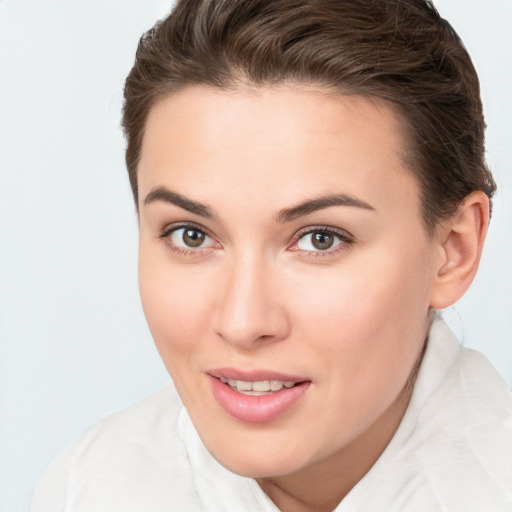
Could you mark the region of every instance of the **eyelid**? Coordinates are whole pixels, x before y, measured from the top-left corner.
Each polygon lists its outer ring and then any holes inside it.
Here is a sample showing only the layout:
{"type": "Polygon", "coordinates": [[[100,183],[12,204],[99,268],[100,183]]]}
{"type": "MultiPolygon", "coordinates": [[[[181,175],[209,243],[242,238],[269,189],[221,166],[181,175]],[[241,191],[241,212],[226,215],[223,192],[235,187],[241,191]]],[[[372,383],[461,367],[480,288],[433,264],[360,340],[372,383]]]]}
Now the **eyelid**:
{"type": "Polygon", "coordinates": [[[294,234],[291,245],[288,248],[288,250],[299,252],[313,256],[325,256],[336,253],[336,252],[345,250],[356,241],[355,240],[354,236],[345,230],[327,225],[315,225],[313,226],[308,226],[301,229],[294,234]],[[341,241],[341,243],[332,249],[328,249],[324,251],[306,251],[292,247],[297,245],[298,241],[308,234],[316,233],[318,232],[324,232],[338,237],[341,241]]]}
{"type": "MultiPolygon", "coordinates": [[[[300,252],[309,256],[327,256],[348,249],[355,241],[354,236],[344,229],[326,225],[312,225],[299,229],[293,236],[291,242],[286,249],[293,252],[300,252]],[[308,251],[296,248],[298,241],[307,235],[318,232],[322,232],[330,234],[340,239],[340,244],[331,249],[315,251],[308,251]]],[[[162,240],[170,249],[177,253],[184,255],[199,255],[216,248],[220,248],[221,245],[209,229],[199,224],[192,221],[180,221],[166,225],[160,232],[157,238],[162,240]],[[208,247],[188,248],[182,247],[172,244],[169,240],[170,235],[177,230],[191,228],[202,232],[214,242],[215,247],[208,247]]]]}
{"type": "Polygon", "coordinates": [[[191,221],[183,221],[179,222],[176,222],[166,225],[156,237],[163,242],[172,252],[182,256],[198,256],[203,255],[213,249],[219,248],[220,244],[212,233],[208,229],[201,225],[191,221]],[[186,228],[196,230],[203,233],[214,242],[215,247],[209,246],[193,248],[191,247],[182,247],[171,243],[170,238],[173,232],[182,229],[188,229],[186,228]]]}
{"type": "Polygon", "coordinates": [[[210,238],[215,239],[212,233],[205,227],[201,225],[191,221],[179,221],[181,222],[176,222],[166,225],[160,232],[158,236],[160,238],[164,238],[170,235],[174,231],[185,228],[190,228],[195,229],[204,233],[210,238]]]}
{"type": "Polygon", "coordinates": [[[354,237],[348,231],[338,228],[332,226],[322,225],[314,225],[302,228],[294,234],[293,239],[295,241],[301,238],[305,235],[317,232],[325,232],[331,234],[336,235],[346,241],[354,241],[354,237]]]}

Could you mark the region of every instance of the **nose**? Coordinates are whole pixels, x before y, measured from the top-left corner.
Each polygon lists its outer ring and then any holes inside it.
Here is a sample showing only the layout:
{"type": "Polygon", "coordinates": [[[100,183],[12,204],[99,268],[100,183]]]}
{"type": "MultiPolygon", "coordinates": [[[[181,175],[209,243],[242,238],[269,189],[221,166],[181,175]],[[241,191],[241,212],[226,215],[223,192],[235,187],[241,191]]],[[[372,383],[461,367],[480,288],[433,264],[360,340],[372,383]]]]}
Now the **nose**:
{"type": "Polygon", "coordinates": [[[214,317],[214,328],[217,335],[235,347],[245,350],[252,350],[262,345],[282,340],[288,336],[290,329],[289,317],[282,299],[282,294],[278,287],[275,277],[276,272],[271,262],[266,262],[252,253],[244,256],[240,255],[235,263],[230,265],[225,274],[219,294],[219,299],[214,317]]]}

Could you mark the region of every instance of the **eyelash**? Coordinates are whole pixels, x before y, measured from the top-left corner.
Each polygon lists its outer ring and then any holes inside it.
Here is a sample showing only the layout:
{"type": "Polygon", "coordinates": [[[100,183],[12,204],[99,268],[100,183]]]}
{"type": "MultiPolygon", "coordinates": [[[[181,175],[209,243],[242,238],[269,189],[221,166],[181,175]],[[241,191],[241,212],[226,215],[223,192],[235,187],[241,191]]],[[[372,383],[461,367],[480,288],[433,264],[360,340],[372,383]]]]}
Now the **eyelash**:
{"type": "MultiPolygon", "coordinates": [[[[294,252],[301,252],[306,257],[323,257],[330,256],[349,249],[354,242],[354,237],[345,231],[327,226],[309,226],[298,231],[293,237],[291,246],[287,250],[294,252]],[[307,251],[291,248],[306,236],[314,233],[319,233],[332,236],[338,239],[340,243],[332,249],[312,251],[307,251]]],[[[200,225],[188,222],[184,223],[173,224],[166,226],[158,236],[172,252],[184,257],[200,256],[205,254],[205,251],[209,251],[212,247],[199,247],[195,249],[186,249],[175,245],[170,242],[170,236],[176,231],[180,229],[187,229],[199,231],[204,234],[212,240],[214,240],[213,235],[206,229],[200,225]]]]}
{"type": "Polygon", "coordinates": [[[303,251],[299,249],[288,249],[293,251],[302,252],[305,257],[327,257],[348,250],[354,242],[354,238],[348,232],[328,226],[317,225],[319,226],[309,226],[298,231],[293,238],[293,245],[295,245],[308,234],[319,233],[332,236],[339,239],[340,243],[338,245],[331,249],[312,251],[303,251]]]}
{"type": "Polygon", "coordinates": [[[183,257],[191,257],[203,255],[211,248],[203,247],[199,247],[196,249],[186,249],[182,247],[179,247],[171,243],[170,238],[172,233],[180,229],[200,231],[213,240],[214,238],[209,231],[200,225],[189,222],[187,223],[182,223],[167,225],[157,237],[162,240],[171,251],[183,257]]]}

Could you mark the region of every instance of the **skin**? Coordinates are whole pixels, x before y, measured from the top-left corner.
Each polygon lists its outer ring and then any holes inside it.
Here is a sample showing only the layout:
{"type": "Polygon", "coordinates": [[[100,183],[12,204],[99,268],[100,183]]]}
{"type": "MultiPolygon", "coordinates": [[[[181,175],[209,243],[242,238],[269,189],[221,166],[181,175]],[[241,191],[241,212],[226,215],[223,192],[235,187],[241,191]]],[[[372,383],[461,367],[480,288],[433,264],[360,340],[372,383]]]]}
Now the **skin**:
{"type": "Polygon", "coordinates": [[[448,305],[464,292],[476,270],[486,225],[485,200],[478,193],[450,223],[442,226],[434,238],[428,236],[421,219],[419,189],[413,175],[403,166],[405,146],[400,121],[389,105],[352,96],[330,95],[310,87],[290,86],[224,91],[194,85],[155,104],[147,120],[138,174],[140,230],[139,279],[143,306],[155,343],[202,440],[216,459],[231,471],[254,478],[281,510],[332,510],[377,460],[396,430],[409,402],[414,368],[420,357],[429,327],[431,308],[448,305]],[[297,404],[273,421],[255,424],[234,419],[213,399],[206,372],[219,367],[272,370],[306,377],[312,384],[297,404]],[[336,205],[286,216],[278,213],[307,201],[334,194],[344,194],[368,206],[336,205]],[[200,247],[188,247],[176,223],[191,223],[208,235],[200,247]],[[311,229],[321,232],[327,227],[335,231],[333,248],[318,250],[311,244],[311,229]],[[193,212],[167,200],[163,188],[204,206],[193,212]]]}

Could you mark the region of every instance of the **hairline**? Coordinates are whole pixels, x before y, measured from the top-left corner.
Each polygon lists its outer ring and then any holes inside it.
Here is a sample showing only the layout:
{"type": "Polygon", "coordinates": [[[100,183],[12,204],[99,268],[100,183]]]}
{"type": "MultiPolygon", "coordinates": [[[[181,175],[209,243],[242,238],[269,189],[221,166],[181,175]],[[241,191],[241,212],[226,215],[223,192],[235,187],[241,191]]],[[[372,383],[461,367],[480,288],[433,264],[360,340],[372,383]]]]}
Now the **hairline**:
{"type": "MultiPolygon", "coordinates": [[[[137,182],[138,172],[147,123],[152,111],[171,97],[186,93],[190,88],[198,88],[223,93],[235,93],[256,94],[269,89],[291,89],[296,88],[300,90],[330,97],[352,97],[371,104],[377,108],[384,106],[392,115],[395,122],[393,127],[396,131],[399,144],[396,148],[398,158],[401,165],[397,168],[412,176],[418,188],[420,207],[420,215],[425,229],[429,237],[433,237],[439,224],[443,219],[436,219],[435,223],[429,222],[425,206],[426,193],[417,173],[413,172],[413,167],[419,165],[415,154],[416,146],[410,134],[415,132],[411,128],[410,120],[404,111],[404,104],[374,94],[346,87],[342,84],[335,86],[324,81],[312,81],[293,79],[285,77],[281,80],[256,82],[240,74],[235,74],[222,84],[215,84],[204,82],[195,83],[189,82],[181,84],[168,92],[156,95],[150,103],[141,133],[139,160],[136,165],[135,176],[137,182]]],[[[136,209],[138,214],[139,189],[137,184],[136,209]]]]}

